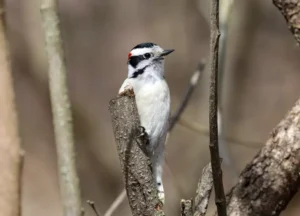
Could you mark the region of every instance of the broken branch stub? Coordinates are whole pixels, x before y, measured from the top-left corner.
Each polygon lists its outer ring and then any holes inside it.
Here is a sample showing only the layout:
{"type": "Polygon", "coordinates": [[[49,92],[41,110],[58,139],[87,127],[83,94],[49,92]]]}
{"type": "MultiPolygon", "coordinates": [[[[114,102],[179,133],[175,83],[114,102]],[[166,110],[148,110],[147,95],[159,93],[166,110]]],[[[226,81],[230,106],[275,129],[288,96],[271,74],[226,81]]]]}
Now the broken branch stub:
{"type": "Polygon", "coordinates": [[[123,94],[111,100],[109,104],[109,109],[111,114],[113,130],[122,171],[127,195],[133,216],[164,215],[164,213],[160,210],[162,205],[158,198],[155,182],[152,174],[151,163],[146,153],[141,149],[145,147],[147,141],[140,136],[141,131],[140,128],[140,121],[136,105],[135,98],[131,91],[126,94],[123,94]]]}

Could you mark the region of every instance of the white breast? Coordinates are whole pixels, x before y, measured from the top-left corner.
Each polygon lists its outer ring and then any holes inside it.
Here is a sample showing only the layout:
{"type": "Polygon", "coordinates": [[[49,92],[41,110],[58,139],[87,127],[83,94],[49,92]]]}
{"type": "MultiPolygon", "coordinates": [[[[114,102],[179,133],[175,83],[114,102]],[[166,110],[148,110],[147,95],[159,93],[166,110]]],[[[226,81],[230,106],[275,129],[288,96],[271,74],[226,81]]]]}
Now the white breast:
{"type": "MultiPolygon", "coordinates": [[[[152,82],[148,80],[146,81],[140,80],[128,79],[124,83],[130,83],[133,87],[136,97],[136,101],[138,110],[140,117],[141,125],[145,128],[148,135],[150,139],[150,144],[154,149],[159,143],[164,141],[168,127],[168,123],[170,112],[170,94],[168,86],[165,80],[163,79],[156,80],[152,82]]],[[[122,86],[124,89],[124,84],[122,86]]]]}
{"type": "Polygon", "coordinates": [[[169,89],[165,80],[161,80],[154,83],[145,84],[140,88],[136,92],[136,97],[137,105],[139,113],[141,119],[141,123],[153,140],[154,139],[163,136],[167,129],[167,124],[169,119],[170,109],[170,96],[169,89]]]}

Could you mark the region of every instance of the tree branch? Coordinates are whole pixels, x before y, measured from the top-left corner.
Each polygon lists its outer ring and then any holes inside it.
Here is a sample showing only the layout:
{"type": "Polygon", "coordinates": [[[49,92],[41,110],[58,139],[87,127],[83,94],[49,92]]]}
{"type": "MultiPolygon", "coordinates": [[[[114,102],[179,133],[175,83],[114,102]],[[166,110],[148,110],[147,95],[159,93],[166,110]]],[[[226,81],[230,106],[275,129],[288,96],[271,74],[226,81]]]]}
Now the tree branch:
{"type": "Polygon", "coordinates": [[[171,132],[173,128],[176,124],[186,107],[199,80],[205,68],[205,62],[203,59],[199,64],[197,69],[191,77],[190,80],[189,85],[188,85],[184,96],[180,104],[175,112],[172,116],[170,120],[169,133],[171,132]]]}
{"type": "Polygon", "coordinates": [[[70,102],[67,87],[67,73],[64,58],[65,60],[61,35],[59,27],[59,20],[56,0],[41,0],[41,12],[44,30],[45,31],[46,51],[48,55],[49,71],[49,84],[52,108],[54,129],[55,135],[58,160],[61,194],[63,202],[65,216],[80,216],[82,213],[81,205],[82,205],[80,189],[79,184],[79,180],[76,169],[75,156],[75,150],[72,123],[72,117],[70,107],[70,102]]]}
{"type": "Polygon", "coordinates": [[[113,202],[110,206],[106,211],[104,215],[105,216],[111,216],[115,211],[121,204],[122,203],[126,196],[126,191],[124,188],[121,193],[118,196],[113,202]]]}
{"type": "Polygon", "coordinates": [[[181,202],[181,216],[193,216],[193,201],[191,200],[186,200],[182,199],[181,202]]]}
{"type": "Polygon", "coordinates": [[[212,0],[211,11],[211,30],[210,53],[210,59],[211,81],[210,85],[209,108],[209,115],[210,137],[210,150],[212,169],[213,175],[213,179],[215,191],[215,202],[217,206],[219,216],[226,216],[226,203],[223,185],[222,178],[222,173],[219,154],[218,139],[218,117],[217,119],[218,108],[218,55],[220,31],[219,30],[219,0],[212,0]]]}
{"type": "Polygon", "coordinates": [[[213,185],[212,172],[211,163],[210,163],[204,167],[202,173],[202,175],[198,183],[195,200],[194,207],[194,216],[205,216],[207,209],[211,192],[213,185]]]}
{"type": "Polygon", "coordinates": [[[134,216],[153,216],[164,215],[163,210],[159,210],[163,207],[158,198],[156,186],[154,182],[153,176],[151,168],[151,163],[148,157],[143,150],[146,145],[147,140],[139,138],[141,132],[140,128],[140,121],[134,96],[124,95],[125,96],[120,96],[110,101],[109,108],[112,119],[112,124],[122,171],[124,178],[124,182],[129,202],[133,215],[134,216]]]}
{"type": "Polygon", "coordinates": [[[230,192],[227,196],[228,200],[228,214],[236,216],[269,215],[279,215],[286,207],[289,202],[298,190],[300,179],[300,100],[299,100],[289,113],[272,132],[266,144],[255,157],[247,166],[241,174],[237,184],[230,192]]]}
{"type": "Polygon", "coordinates": [[[300,0],[273,0],[273,4],[278,8],[286,20],[288,26],[290,30],[294,36],[299,45],[300,45],[300,0]]]}
{"type": "Polygon", "coordinates": [[[9,54],[5,28],[4,13],[4,1],[0,0],[0,63],[1,67],[0,76],[0,173],[0,216],[17,216],[21,214],[20,200],[21,198],[21,182],[22,160],[22,153],[19,135],[17,114],[15,102],[15,97],[13,87],[13,83],[9,58],[9,54]]]}

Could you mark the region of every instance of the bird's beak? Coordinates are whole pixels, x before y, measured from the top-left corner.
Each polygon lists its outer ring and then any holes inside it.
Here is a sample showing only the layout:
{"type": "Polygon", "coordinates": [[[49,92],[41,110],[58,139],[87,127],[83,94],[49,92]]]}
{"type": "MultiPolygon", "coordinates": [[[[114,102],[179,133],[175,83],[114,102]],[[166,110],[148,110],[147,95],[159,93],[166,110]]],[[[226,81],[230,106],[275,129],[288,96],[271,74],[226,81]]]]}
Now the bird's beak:
{"type": "Polygon", "coordinates": [[[172,49],[167,49],[169,50],[164,50],[160,55],[160,57],[166,56],[173,52],[174,51],[176,50],[172,49]]]}

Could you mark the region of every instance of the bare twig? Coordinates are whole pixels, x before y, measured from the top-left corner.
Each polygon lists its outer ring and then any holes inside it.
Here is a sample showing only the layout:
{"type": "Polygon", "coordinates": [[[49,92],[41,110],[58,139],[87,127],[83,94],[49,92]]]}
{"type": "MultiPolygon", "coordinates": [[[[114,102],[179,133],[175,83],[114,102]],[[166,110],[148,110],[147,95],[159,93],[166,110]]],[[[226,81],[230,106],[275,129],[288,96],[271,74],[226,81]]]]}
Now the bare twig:
{"type": "Polygon", "coordinates": [[[199,65],[197,69],[193,74],[191,78],[187,88],[184,96],[180,104],[175,112],[172,116],[170,120],[169,133],[170,133],[177,122],[181,115],[185,109],[188,103],[197,84],[205,68],[205,60],[202,60],[199,64],[199,65]]]}
{"type": "Polygon", "coordinates": [[[211,80],[210,86],[209,107],[209,114],[210,136],[210,151],[212,168],[214,185],[215,191],[215,202],[217,206],[219,216],[226,216],[226,203],[223,185],[222,178],[222,173],[219,154],[218,141],[218,120],[217,116],[218,110],[218,53],[219,38],[220,36],[219,27],[219,0],[212,0],[211,11],[211,31],[210,54],[210,58],[211,80]]]}
{"type": "Polygon", "coordinates": [[[193,216],[193,201],[191,200],[186,200],[182,199],[181,202],[181,216],[193,216]]]}
{"type": "Polygon", "coordinates": [[[204,167],[202,173],[202,175],[198,183],[195,200],[194,207],[194,216],[205,216],[207,209],[211,192],[213,186],[213,182],[212,173],[211,163],[210,163],[204,167]]]}
{"type": "Polygon", "coordinates": [[[100,216],[100,213],[98,212],[94,202],[95,201],[87,200],[87,202],[94,212],[96,216],[100,216]]]}
{"type": "Polygon", "coordinates": [[[278,8],[286,20],[288,26],[290,30],[294,36],[299,45],[300,45],[300,0],[273,0],[274,5],[278,8]]]}
{"type": "MultiPolygon", "coordinates": [[[[190,130],[203,135],[208,136],[209,136],[209,129],[205,126],[191,120],[189,120],[185,118],[181,118],[178,122],[178,124],[190,130]]],[[[226,136],[228,137],[223,137],[225,138],[227,142],[231,142],[233,144],[249,147],[247,148],[261,148],[263,145],[263,143],[259,142],[251,141],[247,142],[249,141],[240,140],[230,136],[226,136]]]]}
{"type": "Polygon", "coordinates": [[[0,173],[0,216],[17,216],[21,214],[20,200],[21,198],[21,174],[23,162],[18,126],[17,112],[15,102],[15,96],[13,88],[13,83],[9,58],[9,53],[4,20],[4,1],[0,0],[0,63],[1,67],[0,76],[0,173]]]}
{"type": "Polygon", "coordinates": [[[75,150],[72,125],[72,117],[70,107],[70,102],[67,87],[67,76],[66,67],[64,59],[65,58],[62,46],[63,46],[59,25],[58,9],[56,0],[41,0],[41,11],[44,29],[45,33],[46,49],[48,55],[49,71],[49,83],[53,116],[58,161],[60,182],[60,187],[63,203],[65,216],[80,216],[82,213],[81,204],[82,206],[79,184],[79,180],[76,169],[75,156],[75,150]]]}
{"type": "Polygon", "coordinates": [[[126,196],[126,191],[124,188],[122,191],[114,201],[105,213],[104,216],[111,216],[115,211],[121,204],[125,198],[126,196]]]}
{"type": "Polygon", "coordinates": [[[135,97],[130,94],[128,95],[120,96],[110,101],[109,109],[112,117],[112,121],[113,129],[122,170],[123,172],[125,186],[133,216],[145,215],[143,216],[164,215],[162,209],[162,203],[159,201],[156,187],[151,169],[151,163],[148,157],[143,150],[146,144],[147,140],[140,138],[140,121],[135,101],[135,97]]]}

